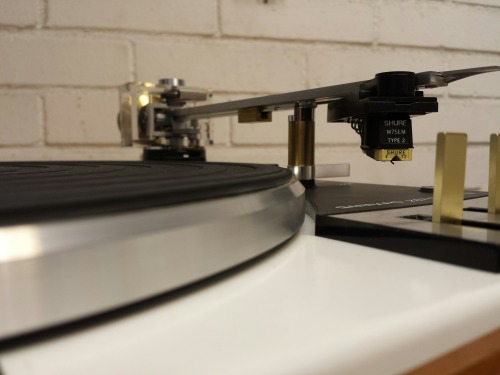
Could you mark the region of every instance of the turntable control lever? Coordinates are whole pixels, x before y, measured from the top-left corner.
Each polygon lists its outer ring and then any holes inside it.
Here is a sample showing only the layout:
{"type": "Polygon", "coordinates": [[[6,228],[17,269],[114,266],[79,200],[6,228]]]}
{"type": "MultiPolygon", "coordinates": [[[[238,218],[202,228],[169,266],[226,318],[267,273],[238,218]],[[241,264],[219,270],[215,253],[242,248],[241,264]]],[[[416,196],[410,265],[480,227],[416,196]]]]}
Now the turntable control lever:
{"type": "Polygon", "coordinates": [[[436,149],[435,180],[434,185],[432,221],[440,223],[460,223],[462,219],[466,160],[467,135],[462,133],[438,133],[436,149]]]}
{"type": "Polygon", "coordinates": [[[488,198],[488,213],[495,214],[500,213],[500,134],[491,134],[490,139],[489,167],[489,175],[488,198]]]}

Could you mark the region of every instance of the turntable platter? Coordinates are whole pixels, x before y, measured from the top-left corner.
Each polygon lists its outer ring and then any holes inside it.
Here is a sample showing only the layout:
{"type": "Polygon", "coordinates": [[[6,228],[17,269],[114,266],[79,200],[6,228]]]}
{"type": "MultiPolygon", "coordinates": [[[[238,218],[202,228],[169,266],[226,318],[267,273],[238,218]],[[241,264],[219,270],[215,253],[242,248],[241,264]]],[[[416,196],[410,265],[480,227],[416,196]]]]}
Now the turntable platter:
{"type": "Polygon", "coordinates": [[[304,188],[287,170],[271,165],[215,163],[115,162],[18,162],[0,164],[0,305],[0,341],[89,317],[165,293],[216,274],[263,254],[286,241],[298,231],[304,219],[304,188]]]}
{"type": "Polygon", "coordinates": [[[291,174],[288,170],[270,165],[214,163],[176,162],[101,162],[24,162],[0,163],[0,225],[70,217],[93,214],[99,214],[175,204],[252,192],[275,187],[291,180],[291,174]]]}

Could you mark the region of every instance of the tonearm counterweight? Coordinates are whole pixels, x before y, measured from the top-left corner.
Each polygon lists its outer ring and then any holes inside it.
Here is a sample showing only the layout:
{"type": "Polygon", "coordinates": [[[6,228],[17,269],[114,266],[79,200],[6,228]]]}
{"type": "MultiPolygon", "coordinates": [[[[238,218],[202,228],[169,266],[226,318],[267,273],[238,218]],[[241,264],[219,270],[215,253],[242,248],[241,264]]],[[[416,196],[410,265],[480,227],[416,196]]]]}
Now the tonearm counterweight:
{"type": "MultiPolygon", "coordinates": [[[[144,157],[148,159],[171,159],[205,160],[205,151],[200,142],[200,127],[197,120],[237,114],[239,122],[272,122],[272,111],[293,109],[293,115],[289,116],[289,167],[300,180],[311,180],[323,174],[322,167],[314,164],[314,112],[318,105],[328,104],[327,122],[347,122],[361,136],[361,149],[368,156],[378,161],[408,161],[412,159],[413,142],[411,117],[439,111],[437,98],[424,96],[421,90],[445,86],[452,82],[478,74],[500,71],[500,65],[476,68],[441,72],[432,71],[417,73],[402,71],[381,72],[369,80],[222,103],[197,106],[185,106],[186,102],[205,101],[211,94],[207,90],[185,87],[182,80],[174,79],[160,80],[159,84],[143,83],[128,83],[120,88],[120,106],[119,122],[123,145],[132,145],[134,141],[145,144],[144,157]]],[[[345,175],[346,168],[329,169],[335,175],[345,175]]]]}

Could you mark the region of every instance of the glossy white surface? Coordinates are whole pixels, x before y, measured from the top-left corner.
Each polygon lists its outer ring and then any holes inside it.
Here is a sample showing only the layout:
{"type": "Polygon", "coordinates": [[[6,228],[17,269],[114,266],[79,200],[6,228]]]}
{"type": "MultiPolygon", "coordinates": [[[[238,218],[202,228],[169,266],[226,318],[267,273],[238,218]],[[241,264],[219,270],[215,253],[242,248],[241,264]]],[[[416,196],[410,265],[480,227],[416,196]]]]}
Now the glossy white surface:
{"type": "Polygon", "coordinates": [[[404,371],[500,327],[500,275],[477,271],[383,251],[300,234],[281,249],[262,261],[233,275],[163,304],[117,320],[1,354],[0,363],[5,374],[219,374],[389,374],[404,371]]]}

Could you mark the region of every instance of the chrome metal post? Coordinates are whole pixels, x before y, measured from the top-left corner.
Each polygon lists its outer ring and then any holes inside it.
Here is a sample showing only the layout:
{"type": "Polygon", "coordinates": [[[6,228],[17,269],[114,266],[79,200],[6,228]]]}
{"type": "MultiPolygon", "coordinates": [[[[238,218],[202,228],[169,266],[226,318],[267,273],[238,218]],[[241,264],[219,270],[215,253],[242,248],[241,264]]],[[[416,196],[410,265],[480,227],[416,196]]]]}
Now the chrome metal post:
{"type": "Polygon", "coordinates": [[[294,115],[289,116],[289,129],[288,152],[288,167],[299,180],[314,180],[314,161],[315,131],[314,112],[316,105],[314,102],[307,102],[303,103],[297,102],[294,108],[294,115]]]}

